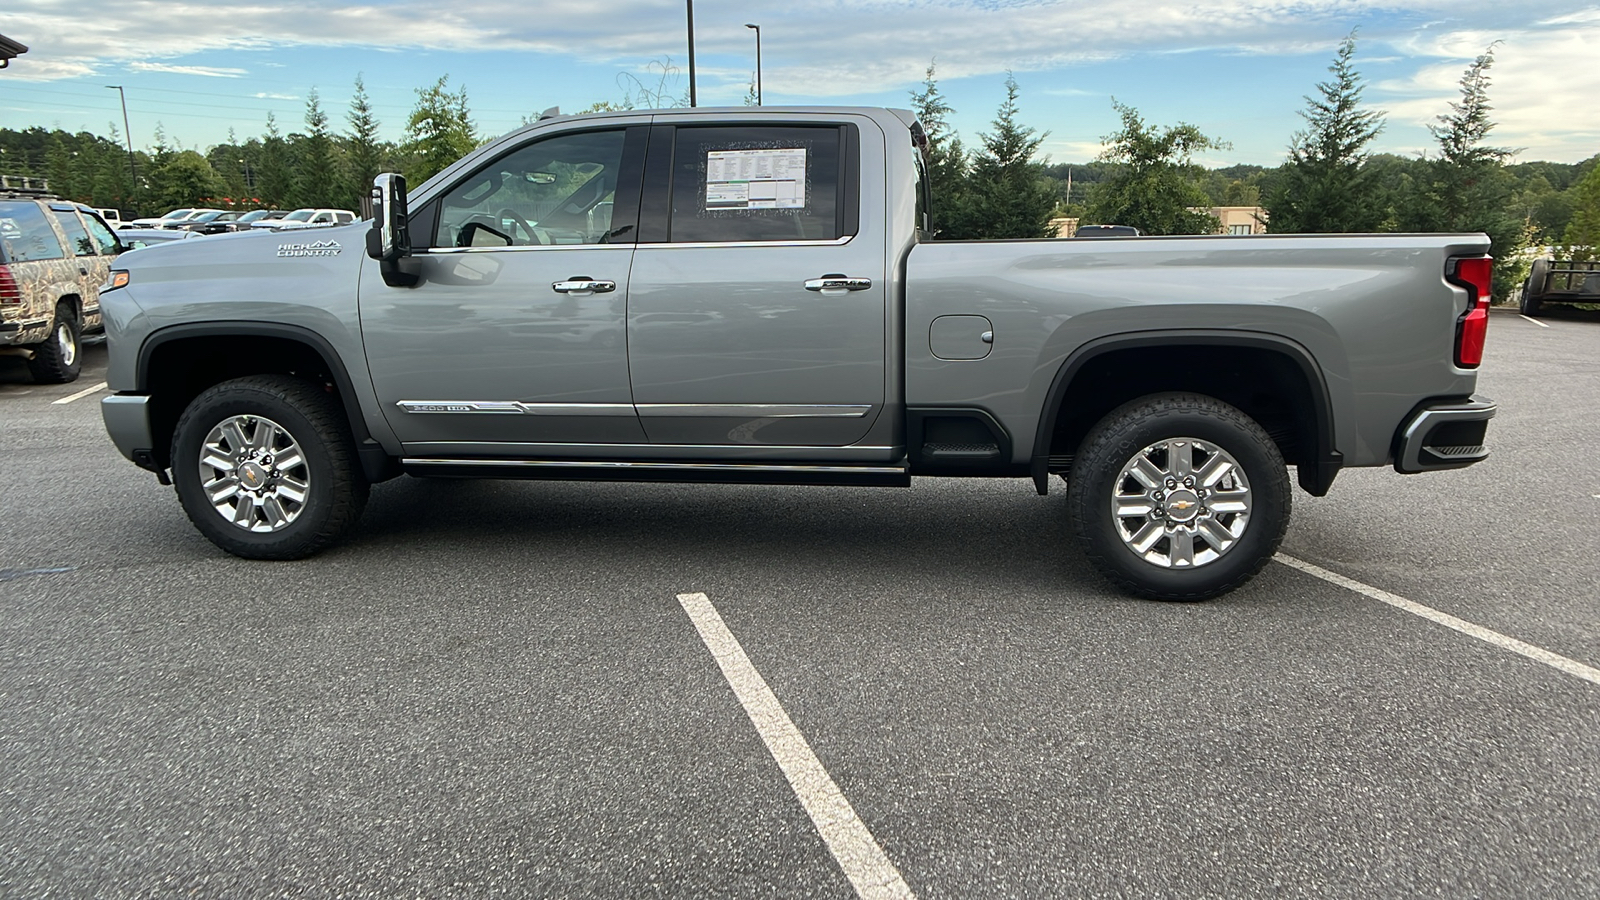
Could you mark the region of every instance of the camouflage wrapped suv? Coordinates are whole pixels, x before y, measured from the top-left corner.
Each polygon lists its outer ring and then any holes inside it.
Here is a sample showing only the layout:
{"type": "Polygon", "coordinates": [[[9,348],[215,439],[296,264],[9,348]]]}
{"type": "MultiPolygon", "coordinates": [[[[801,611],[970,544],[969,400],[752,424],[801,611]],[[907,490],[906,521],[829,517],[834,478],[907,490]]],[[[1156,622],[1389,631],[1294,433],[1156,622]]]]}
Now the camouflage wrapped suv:
{"type": "Polygon", "coordinates": [[[80,339],[83,334],[103,330],[99,302],[99,289],[109,275],[110,260],[124,249],[112,231],[90,207],[32,194],[0,193],[0,355],[19,355],[26,358],[33,378],[39,383],[65,383],[77,379],[81,366],[80,339]]]}

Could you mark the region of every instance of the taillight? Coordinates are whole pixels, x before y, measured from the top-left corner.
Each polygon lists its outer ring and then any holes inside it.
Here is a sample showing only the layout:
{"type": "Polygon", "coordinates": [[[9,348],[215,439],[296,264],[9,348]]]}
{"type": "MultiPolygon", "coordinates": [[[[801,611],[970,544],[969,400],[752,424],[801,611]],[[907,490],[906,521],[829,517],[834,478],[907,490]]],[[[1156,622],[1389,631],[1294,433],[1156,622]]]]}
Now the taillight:
{"type": "Polygon", "coordinates": [[[20,304],[22,300],[20,289],[12,273],[7,265],[0,264],[0,304],[20,304]]]}
{"type": "Polygon", "coordinates": [[[1455,362],[1459,367],[1472,368],[1481,364],[1486,338],[1491,286],[1492,257],[1485,256],[1470,258],[1452,258],[1447,276],[1450,282],[1467,289],[1472,293],[1471,306],[1458,320],[1456,333],[1455,362]]]}

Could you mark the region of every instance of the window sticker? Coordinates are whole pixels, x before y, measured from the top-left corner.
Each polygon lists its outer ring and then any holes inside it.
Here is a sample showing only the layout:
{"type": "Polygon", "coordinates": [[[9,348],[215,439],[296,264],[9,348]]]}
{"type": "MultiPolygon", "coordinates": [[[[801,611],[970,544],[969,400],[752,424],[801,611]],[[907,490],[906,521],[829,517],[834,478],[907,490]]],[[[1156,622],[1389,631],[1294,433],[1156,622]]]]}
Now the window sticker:
{"type": "Polygon", "coordinates": [[[806,148],[801,148],[707,151],[705,209],[710,210],[775,209],[805,209],[806,148]]]}

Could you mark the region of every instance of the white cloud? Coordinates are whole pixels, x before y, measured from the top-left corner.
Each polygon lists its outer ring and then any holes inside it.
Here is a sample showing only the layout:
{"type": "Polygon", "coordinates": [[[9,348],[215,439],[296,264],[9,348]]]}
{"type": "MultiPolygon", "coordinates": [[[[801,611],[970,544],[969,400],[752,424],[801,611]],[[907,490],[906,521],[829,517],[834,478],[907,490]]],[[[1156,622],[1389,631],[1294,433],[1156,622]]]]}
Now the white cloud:
{"type": "Polygon", "coordinates": [[[259,99],[269,99],[293,101],[301,99],[298,95],[266,92],[256,92],[252,96],[259,99]]]}
{"type": "Polygon", "coordinates": [[[1380,81],[1372,98],[1388,111],[1392,121],[1423,125],[1436,124],[1438,116],[1449,112],[1449,102],[1460,99],[1459,80],[1472,59],[1496,41],[1488,91],[1496,127],[1488,138],[1493,145],[1521,149],[1524,159],[1582,159],[1600,152],[1600,119],[1589,113],[1600,94],[1600,65],[1596,65],[1596,47],[1600,47],[1600,19],[1598,15],[1592,24],[1564,25],[1558,28],[1494,32],[1464,31],[1441,34],[1413,46],[1416,55],[1441,61],[1428,62],[1407,78],[1380,81]],[[1385,101],[1383,93],[1400,99],[1385,101]]]}
{"type": "Polygon", "coordinates": [[[128,64],[129,68],[135,71],[193,75],[209,77],[237,78],[249,73],[246,69],[197,66],[188,66],[140,61],[134,61],[128,64]]]}

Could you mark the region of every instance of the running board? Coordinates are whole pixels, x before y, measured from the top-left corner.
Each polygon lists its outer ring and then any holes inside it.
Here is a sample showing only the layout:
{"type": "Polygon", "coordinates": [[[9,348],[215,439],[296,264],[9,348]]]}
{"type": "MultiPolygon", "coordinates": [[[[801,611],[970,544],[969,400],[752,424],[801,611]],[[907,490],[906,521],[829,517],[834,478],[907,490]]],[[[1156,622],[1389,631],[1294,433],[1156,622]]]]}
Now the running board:
{"type": "Polygon", "coordinates": [[[909,487],[910,471],[906,466],[815,465],[756,463],[704,463],[653,461],[478,459],[405,458],[400,462],[408,474],[431,477],[606,481],[909,487]]]}

